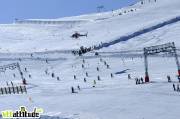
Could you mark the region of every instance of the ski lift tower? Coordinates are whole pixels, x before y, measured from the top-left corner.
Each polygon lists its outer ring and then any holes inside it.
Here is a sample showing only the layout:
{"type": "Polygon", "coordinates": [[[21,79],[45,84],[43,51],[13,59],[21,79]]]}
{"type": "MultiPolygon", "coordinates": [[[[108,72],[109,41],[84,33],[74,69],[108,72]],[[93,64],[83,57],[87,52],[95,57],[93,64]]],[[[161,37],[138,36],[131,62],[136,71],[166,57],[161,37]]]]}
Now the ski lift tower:
{"type": "Polygon", "coordinates": [[[97,12],[99,12],[99,13],[103,11],[104,7],[105,6],[101,5],[97,7],[97,12]]]}
{"type": "Polygon", "coordinates": [[[174,42],[170,43],[169,43],[161,45],[153,46],[149,47],[145,47],[144,50],[144,55],[145,71],[145,82],[149,82],[148,66],[148,61],[147,57],[150,55],[153,55],[161,53],[168,53],[172,54],[175,58],[175,59],[177,66],[178,72],[178,76],[180,76],[180,66],[177,53],[176,49],[175,44],[174,42]]]}

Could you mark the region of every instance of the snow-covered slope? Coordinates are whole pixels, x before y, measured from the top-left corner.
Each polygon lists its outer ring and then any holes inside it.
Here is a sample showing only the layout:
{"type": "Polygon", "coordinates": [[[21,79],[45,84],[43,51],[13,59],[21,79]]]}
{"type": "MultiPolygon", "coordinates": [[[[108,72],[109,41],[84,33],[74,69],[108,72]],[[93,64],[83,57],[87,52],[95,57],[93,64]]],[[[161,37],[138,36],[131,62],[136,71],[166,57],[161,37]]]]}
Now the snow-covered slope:
{"type": "MultiPolygon", "coordinates": [[[[180,2],[177,0],[159,0],[156,2],[147,2],[142,5],[138,3],[132,6],[111,12],[92,14],[66,18],[57,19],[53,21],[61,21],[62,23],[58,25],[49,24],[39,24],[41,25],[33,24],[20,24],[4,25],[0,25],[0,38],[1,42],[0,47],[2,52],[23,52],[24,50],[27,52],[41,51],[52,50],[66,50],[77,49],[81,46],[89,46],[98,45],[102,43],[107,43],[118,40],[122,37],[132,35],[132,34],[147,28],[150,28],[159,24],[175,18],[180,16],[180,8],[179,10],[180,2]],[[82,33],[88,32],[88,37],[82,37],[78,39],[72,39],[71,36],[75,31],[82,33]],[[76,21],[81,20],[87,20],[87,22],[79,23],[72,23],[76,21]],[[121,13],[123,15],[118,15],[121,13]]],[[[169,23],[174,23],[173,21],[169,23]]],[[[132,50],[134,47],[131,47],[132,50]]]]}
{"type": "MultiPolygon", "coordinates": [[[[27,94],[22,94],[0,95],[0,112],[6,110],[16,110],[21,106],[26,106],[30,112],[35,107],[43,108],[44,112],[41,119],[179,119],[180,115],[179,113],[180,107],[179,99],[180,93],[173,90],[172,84],[179,85],[177,78],[177,67],[173,57],[166,57],[156,56],[148,58],[149,64],[149,73],[151,83],[136,85],[134,79],[144,77],[144,61],[142,52],[136,52],[136,50],[141,51],[143,47],[153,45],[169,42],[175,42],[177,47],[180,47],[179,35],[180,25],[180,0],[157,0],[157,2],[147,0],[144,4],[138,3],[132,6],[109,12],[54,19],[31,19],[23,21],[19,23],[0,25],[0,66],[17,62],[19,62],[24,77],[27,81],[27,94]],[[71,54],[71,49],[77,49],[81,46],[89,46],[101,44],[99,51],[100,56],[95,56],[94,52],[90,52],[80,57],[71,54]],[[75,31],[82,33],[88,32],[88,37],[82,37],[78,39],[72,39],[71,36],[75,31]],[[171,75],[172,83],[167,83],[167,75],[171,75]],[[72,85],[78,93],[72,94],[71,89],[72,85]],[[132,79],[127,79],[129,73],[132,79]],[[76,86],[80,86],[80,91],[76,86]]],[[[12,70],[7,67],[5,72],[0,72],[0,88],[9,85],[13,82],[14,86],[22,84],[21,78],[18,70],[12,70]]]]}

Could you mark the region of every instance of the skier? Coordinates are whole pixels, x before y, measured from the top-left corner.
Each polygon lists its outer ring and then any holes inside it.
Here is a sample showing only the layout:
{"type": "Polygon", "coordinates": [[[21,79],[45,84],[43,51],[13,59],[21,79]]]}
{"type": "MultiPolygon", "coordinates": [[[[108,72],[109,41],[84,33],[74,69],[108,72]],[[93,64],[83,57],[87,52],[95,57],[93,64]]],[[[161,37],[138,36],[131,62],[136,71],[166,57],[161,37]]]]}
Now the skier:
{"type": "Polygon", "coordinates": [[[96,80],[94,80],[93,82],[93,86],[94,88],[96,84],[96,80]]]}
{"type": "Polygon", "coordinates": [[[111,68],[110,67],[107,63],[107,69],[111,68]]]}
{"type": "Polygon", "coordinates": [[[82,63],[82,68],[84,68],[84,65],[82,63]]]}
{"type": "Polygon", "coordinates": [[[104,65],[107,65],[106,61],[104,61],[104,65]]]}
{"type": "Polygon", "coordinates": [[[83,63],[85,63],[85,60],[83,58],[83,63]]]}
{"type": "Polygon", "coordinates": [[[179,83],[180,81],[180,76],[178,74],[177,78],[178,76],[179,83]]]}
{"type": "Polygon", "coordinates": [[[73,86],[72,88],[71,86],[71,91],[72,93],[76,93],[73,86]]]}
{"type": "Polygon", "coordinates": [[[11,82],[12,88],[14,86],[12,80],[11,82]]]}
{"type": "Polygon", "coordinates": [[[171,79],[169,75],[167,76],[168,82],[171,82],[171,79]]]}
{"type": "Polygon", "coordinates": [[[77,87],[79,91],[81,90],[80,86],[78,85],[77,87]]]}
{"type": "Polygon", "coordinates": [[[29,78],[33,78],[32,77],[29,73],[29,78]]]}
{"type": "Polygon", "coordinates": [[[23,80],[23,84],[26,85],[27,83],[25,77],[23,80]]]}
{"type": "Polygon", "coordinates": [[[111,78],[113,78],[113,74],[111,72],[111,78]]]}
{"type": "Polygon", "coordinates": [[[179,92],[180,90],[179,83],[177,86],[177,92],[179,92]]]}
{"type": "Polygon", "coordinates": [[[142,76],[141,79],[140,78],[142,85],[144,82],[142,76]]]}
{"type": "Polygon", "coordinates": [[[97,71],[99,71],[99,67],[97,67],[97,71]]]}
{"type": "Polygon", "coordinates": [[[48,60],[46,58],[46,62],[48,65],[48,60]]]}
{"type": "Polygon", "coordinates": [[[131,79],[131,75],[129,73],[128,75],[128,79],[131,79]]]}
{"type": "Polygon", "coordinates": [[[6,80],[6,85],[9,86],[8,82],[6,80]]]}
{"type": "Polygon", "coordinates": [[[101,57],[100,60],[101,63],[103,61],[101,57]]]}
{"type": "Polygon", "coordinates": [[[135,78],[136,84],[137,86],[138,84],[138,78],[135,78]]]}
{"type": "Polygon", "coordinates": [[[74,75],[74,79],[76,79],[76,75],[74,75]]]}
{"type": "Polygon", "coordinates": [[[86,71],[86,75],[88,78],[88,73],[86,71]]]}
{"type": "Polygon", "coordinates": [[[174,83],[173,86],[174,91],[176,91],[176,88],[174,83]]]}
{"type": "Polygon", "coordinates": [[[27,72],[27,68],[23,69],[26,71],[24,72],[27,72]]]}
{"type": "Polygon", "coordinates": [[[141,84],[141,79],[138,79],[138,84],[141,84]]]}
{"type": "Polygon", "coordinates": [[[57,78],[58,82],[60,79],[58,76],[57,78]]]}
{"type": "Polygon", "coordinates": [[[16,76],[14,73],[13,75],[14,79],[16,76]]]}
{"type": "Polygon", "coordinates": [[[55,76],[53,72],[51,75],[53,79],[54,77],[55,76]]]}
{"type": "Polygon", "coordinates": [[[45,72],[46,76],[48,73],[48,69],[46,69],[45,72]]]}
{"type": "Polygon", "coordinates": [[[98,79],[99,82],[101,80],[100,77],[100,76],[97,77],[98,79]]]}
{"type": "Polygon", "coordinates": [[[84,78],[84,82],[86,83],[86,78],[84,78]]]}
{"type": "Polygon", "coordinates": [[[23,72],[20,72],[20,75],[23,76],[23,72]]]}
{"type": "Polygon", "coordinates": [[[95,52],[95,56],[98,56],[100,54],[97,52],[95,52]]]}

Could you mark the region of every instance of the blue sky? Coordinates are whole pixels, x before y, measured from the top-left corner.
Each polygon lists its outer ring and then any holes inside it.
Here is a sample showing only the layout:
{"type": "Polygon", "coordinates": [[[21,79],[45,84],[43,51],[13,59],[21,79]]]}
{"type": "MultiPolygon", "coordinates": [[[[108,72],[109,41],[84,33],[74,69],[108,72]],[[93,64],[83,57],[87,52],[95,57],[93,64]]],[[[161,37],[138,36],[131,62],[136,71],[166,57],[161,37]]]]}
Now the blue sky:
{"type": "Polygon", "coordinates": [[[106,11],[108,10],[117,9],[134,3],[138,0],[0,0],[0,23],[12,23],[15,18],[22,19],[44,18],[57,18],[67,16],[71,16],[83,14],[96,12],[97,11],[96,7],[101,5],[105,6],[106,11]]]}

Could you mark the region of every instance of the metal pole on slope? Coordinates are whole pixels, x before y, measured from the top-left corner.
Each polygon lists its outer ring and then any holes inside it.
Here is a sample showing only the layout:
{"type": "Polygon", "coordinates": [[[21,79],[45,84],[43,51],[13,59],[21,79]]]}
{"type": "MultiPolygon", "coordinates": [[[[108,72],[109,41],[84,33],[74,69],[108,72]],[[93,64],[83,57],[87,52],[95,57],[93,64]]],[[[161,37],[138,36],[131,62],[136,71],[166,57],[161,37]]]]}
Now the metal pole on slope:
{"type": "Polygon", "coordinates": [[[177,66],[178,70],[178,76],[180,76],[180,66],[178,58],[177,52],[174,41],[172,44],[173,44],[173,49],[174,53],[177,66]]]}
{"type": "Polygon", "coordinates": [[[26,81],[23,76],[23,74],[20,67],[19,63],[17,63],[17,67],[21,77],[23,84],[26,85],[26,81]]]}
{"type": "Polygon", "coordinates": [[[144,57],[145,71],[145,82],[149,82],[149,78],[148,69],[148,64],[147,55],[147,51],[145,47],[144,50],[144,57]]]}

